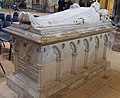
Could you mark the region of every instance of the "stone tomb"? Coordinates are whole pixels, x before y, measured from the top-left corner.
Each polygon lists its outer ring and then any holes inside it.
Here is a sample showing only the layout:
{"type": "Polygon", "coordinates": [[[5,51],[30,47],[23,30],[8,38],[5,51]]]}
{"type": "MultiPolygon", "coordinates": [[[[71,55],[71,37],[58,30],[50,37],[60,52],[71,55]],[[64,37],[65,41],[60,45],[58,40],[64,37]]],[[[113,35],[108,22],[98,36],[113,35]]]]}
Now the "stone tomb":
{"type": "Polygon", "coordinates": [[[14,68],[15,70],[13,74],[7,77],[7,85],[14,91],[22,98],[62,98],[62,96],[70,92],[77,87],[81,86],[82,85],[88,81],[88,80],[101,72],[105,71],[110,65],[110,62],[106,60],[108,59],[106,57],[107,47],[109,39],[109,35],[114,29],[110,22],[106,23],[101,22],[96,24],[90,25],[92,24],[80,25],[67,25],[55,26],[45,27],[40,30],[33,29],[30,25],[24,24],[14,24],[11,26],[4,29],[4,31],[10,33],[13,37],[13,48],[14,64],[14,68]]]}

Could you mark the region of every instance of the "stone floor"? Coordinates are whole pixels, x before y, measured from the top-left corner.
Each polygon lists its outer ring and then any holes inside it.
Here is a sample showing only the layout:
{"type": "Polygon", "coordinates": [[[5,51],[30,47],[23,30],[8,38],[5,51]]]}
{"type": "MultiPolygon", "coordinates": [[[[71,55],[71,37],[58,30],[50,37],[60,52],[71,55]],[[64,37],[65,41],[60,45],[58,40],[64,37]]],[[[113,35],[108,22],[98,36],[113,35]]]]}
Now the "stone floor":
{"type": "Polygon", "coordinates": [[[120,81],[120,73],[115,70],[112,69],[108,69],[110,70],[106,71],[104,78],[102,75],[100,75],[97,77],[89,81],[88,83],[81,87],[76,90],[75,90],[71,93],[64,97],[62,98],[120,98],[120,83],[119,85],[120,81]]]}

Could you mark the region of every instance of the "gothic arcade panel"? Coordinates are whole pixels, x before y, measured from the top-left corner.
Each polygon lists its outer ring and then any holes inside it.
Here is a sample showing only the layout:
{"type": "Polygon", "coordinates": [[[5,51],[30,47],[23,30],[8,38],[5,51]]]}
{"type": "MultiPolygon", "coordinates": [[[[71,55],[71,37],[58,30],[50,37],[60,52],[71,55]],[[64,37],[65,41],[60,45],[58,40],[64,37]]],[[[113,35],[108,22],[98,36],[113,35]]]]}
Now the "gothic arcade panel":
{"type": "Polygon", "coordinates": [[[36,48],[34,44],[33,46],[33,44],[26,41],[22,41],[19,49],[19,72],[21,72],[28,76],[33,80],[37,82],[38,82],[38,69],[37,62],[38,52],[37,54],[38,50],[37,52],[37,46],[36,48]]]}

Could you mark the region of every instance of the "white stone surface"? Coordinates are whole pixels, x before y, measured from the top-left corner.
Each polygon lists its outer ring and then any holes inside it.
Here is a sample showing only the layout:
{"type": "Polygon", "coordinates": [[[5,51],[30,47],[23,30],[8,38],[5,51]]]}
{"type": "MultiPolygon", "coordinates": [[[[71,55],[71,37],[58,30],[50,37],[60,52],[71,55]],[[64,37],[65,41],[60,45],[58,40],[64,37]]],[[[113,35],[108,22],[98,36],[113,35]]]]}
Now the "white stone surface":
{"type": "Polygon", "coordinates": [[[52,26],[61,25],[76,24],[74,25],[92,24],[100,22],[100,16],[102,16],[101,19],[105,22],[106,20],[110,20],[106,18],[108,15],[107,10],[103,10],[105,11],[101,10],[100,12],[100,4],[97,2],[94,3],[90,6],[92,7],[78,7],[79,5],[76,7],[77,4],[74,4],[72,5],[73,7],[67,10],[55,13],[50,15],[42,16],[35,18],[34,16],[27,12],[25,13],[26,12],[21,12],[20,17],[20,21],[30,21],[32,26],[37,29],[39,29],[43,27],[52,26]]]}

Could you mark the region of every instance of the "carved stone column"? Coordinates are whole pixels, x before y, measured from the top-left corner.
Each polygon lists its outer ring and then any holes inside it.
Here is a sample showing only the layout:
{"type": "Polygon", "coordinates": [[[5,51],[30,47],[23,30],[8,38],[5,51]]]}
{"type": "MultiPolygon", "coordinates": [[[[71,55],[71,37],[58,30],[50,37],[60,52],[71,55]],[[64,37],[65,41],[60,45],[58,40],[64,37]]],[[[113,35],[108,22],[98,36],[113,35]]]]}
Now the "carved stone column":
{"type": "Polygon", "coordinates": [[[84,41],[85,49],[84,62],[84,68],[88,69],[88,59],[89,49],[90,45],[89,47],[89,42],[86,38],[82,41],[84,41]]]}
{"type": "Polygon", "coordinates": [[[76,74],[75,67],[76,63],[76,59],[77,53],[72,53],[72,63],[71,70],[71,74],[76,74]]]}
{"type": "Polygon", "coordinates": [[[85,49],[85,53],[84,62],[84,68],[88,69],[88,59],[89,49],[85,49]]]}
{"type": "Polygon", "coordinates": [[[19,65],[19,49],[21,42],[15,38],[13,39],[15,39],[13,49],[13,55],[14,59],[13,57],[14,67],[14,74],[18,73],[19,65]]]}
{"type": "Polygon", "coordinates": [[[98,56],[100,44],[99,37],[97,35],[95,38],[95,44],[96,42],[95,48],[95,52],[94,63],[97,64],[98,62],[98,56]]]}
{"type": "Polygon", "coordinates": [[[60,78],[61,72],[61,63],[62,59],[61,58],[57,58],[56,61],[57,61],[56,72],[56,81],[59,82],[61,77],[60,78]]]}
{"type": "Polygon", "coordinates": [[[98,62],[98,56],[99,50],[99,46],[95,46],[95,52],[94,63],[97,64],[98,62]]]}
{"type": "Polygon", "coordinates": [[[74,42],[70,42],[70,47],[72,50],[72,61],[71,70],[71,74],[75,74],[76,72],[75,73],[76,62],[77,50],[77,48],[74,42]]]}
{"type": "Polygon", "coordinates": [[[19,61],[18,57],[19,59],[18,52],[17,51],[13,51],[14,61],[14,74],[18,73],[18,70],[19,62],[18,59],[19,61]]]}
{"type": "Polygon", "coordinates": [[[61,77],[61,67],[62,57],[60,49],[56,46],[53,46],[53,50],[57,57],[56,58],[57,65],[56,66],[56,81],[59,82],[61,77]]]}
{"type": "Polygon", "coordinates": [[[104,38],[104,44],[103,55],[102,59],[106,60],[106,55],[108,43],[108,37],[105,33],[104,38]]]}
{"type": "Polygon", "coordinates": [[[103,55],[102,59],[103,58],[105,61],[106,59],[107,47],[108,43],[104,43],[103,55]]]}
{"type": "Polygon", "coordinates": [[[44,89],[44,76],[42,75],[44,75],[43,71],[43,67],[45,66],[38,64],[37,65],[39,69],[39,75],[38,86],[38,90],[40,94],[41,94],[44,89]]]}

